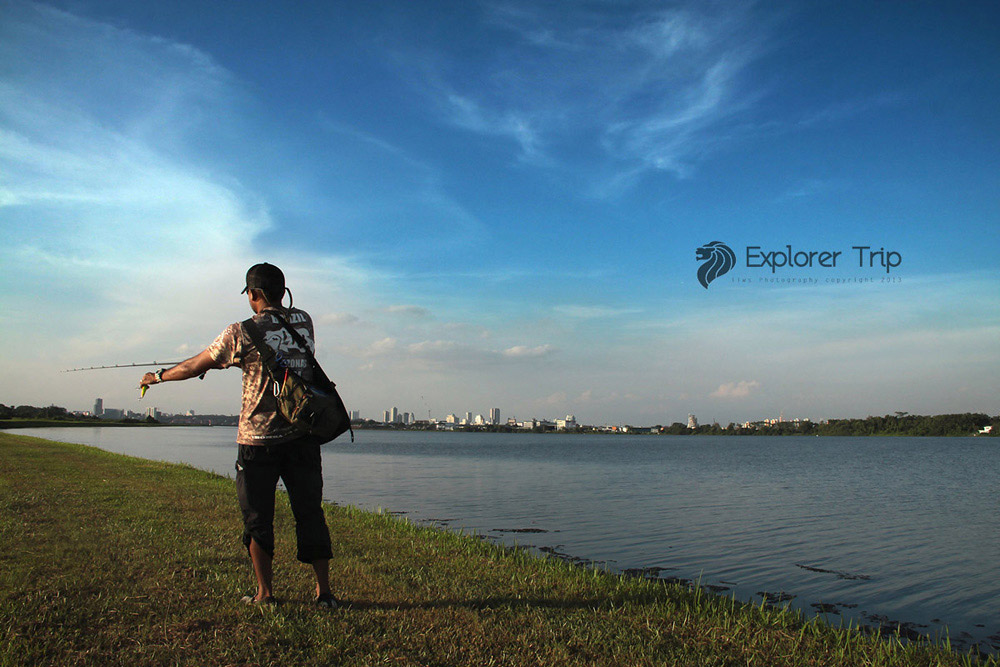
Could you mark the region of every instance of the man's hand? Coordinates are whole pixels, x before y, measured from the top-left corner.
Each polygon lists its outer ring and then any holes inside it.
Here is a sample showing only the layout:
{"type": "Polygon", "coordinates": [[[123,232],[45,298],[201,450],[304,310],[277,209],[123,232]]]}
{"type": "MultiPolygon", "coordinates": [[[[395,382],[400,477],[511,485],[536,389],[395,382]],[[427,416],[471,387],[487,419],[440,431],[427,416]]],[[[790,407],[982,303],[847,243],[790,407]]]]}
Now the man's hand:
{"type": "MultiPolygon", "coordinates": [[[[197,355],[188,359],[173,367],[162,372],[160,381],[179,381],[202,375],[209,370],[215,368],[221,368],[214,360],[207,349],[197,355]]],[[[155,373],[146,372],[140,382],[140,387],[146,387],[159,383],[155,373]]]]}

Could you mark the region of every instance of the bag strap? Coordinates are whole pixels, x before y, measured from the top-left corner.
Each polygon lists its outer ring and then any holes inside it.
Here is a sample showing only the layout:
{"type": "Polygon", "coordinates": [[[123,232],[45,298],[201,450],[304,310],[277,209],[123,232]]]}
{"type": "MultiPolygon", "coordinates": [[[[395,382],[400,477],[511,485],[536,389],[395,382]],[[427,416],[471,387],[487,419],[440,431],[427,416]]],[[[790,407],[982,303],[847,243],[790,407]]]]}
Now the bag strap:
{"type": "Polygon", "coordinates": [[[284,374],[282,373],[274,351],[265,342],[259,329],[253,319],[254,318],[250,318],[242,322],[243,329],[248,335],[252,343],[259,353],[262,363],[273,381],[280,387],[283,381],[284,374]]]}
{"type": "Polygon", "coordinates": [[[267,313],[275,316],[282,325],[291,335],[294,341],[304,350],[310,361],[317,375],[317,380],[322,380],[328,386],[332,388],[336,386],[327,376],[319,364],[310,348],[304,339],[278,312],[272,310],[267,313]]]}

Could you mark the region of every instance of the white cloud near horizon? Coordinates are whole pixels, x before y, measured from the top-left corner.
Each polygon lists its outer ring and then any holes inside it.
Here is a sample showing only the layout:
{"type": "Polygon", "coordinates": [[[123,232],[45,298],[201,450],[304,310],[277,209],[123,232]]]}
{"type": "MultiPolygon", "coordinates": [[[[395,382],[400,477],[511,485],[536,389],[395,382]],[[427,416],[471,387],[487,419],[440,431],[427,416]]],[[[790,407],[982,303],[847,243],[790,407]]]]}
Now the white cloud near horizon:
{"type": "Polygon", "coordinates": [[[350,313],[342,312],[325,313],[319,317],[319,321],[325,324],[344,325],[351,325],[359,322],[360,318],[350,313]]]}
{"type": "Polygon", "coordinates": [[[709,396],[716,398],[744,398],[750,395],[750,391],[760,387],[760,383],[754,380],[750,381],[741,380],[737,382],[730,382],[722,384],[714,391],[709,396]]]}
{"type": "Polygon", "coordinates": [[[590,306],[566,304],[555,306],[555,311],[560,314],[571,318],[588,319],[593,319],[615,317],[624,315],[640,313],[642,309],[630,308],[617,308],[602,306],[590,306]]]}
{"type": "Polygon", "coordinates": [[[400,315],[419,319],[423,319],[431,317],[431,312],[427,309],[421,306],[402,304],[397,305],[390,305],[383,310],[390,314],[400,315]]]}
{"type": "Polygon", "coordinates": [[[502,351],[502,353],[505,357],[514,358],[538,358],[547,356],[555,352],[553,345],[545,344],[538,346],[532,347],[521,345],[513,346],[502,351]]]}
{"type": "MultiPolygon", "coordinates": [[[[1000,335],[999,300],[995,295],[996,274],[973,274],[948,274],[884,285],[824,285],[781,288],[756,287],[743,290],[739,299],[726,305],[723,312],[715,302],[707,301],[701,306],[687,304],[676,318],[627,322],[624,333],[637,356],[646,355],[645,372],[661,381],[649,383],[648,392],[658,385],[693,394],[687,411],[699,413],[714,411],[713,400],[740,398],[740,416],[777,416],[780,411],[816,419],[857,414],[859,404],[870,414],[886,414],[898,409],[922,414],[969,410],[995,412],[990,404],[993,388],[999,389],[1000,348],[994,343],[1000,335]],[[962,387],[979,387],[977,394],[962,387]],[[734,378],[745,378],[743,387],[734,378]]],[[[644,383],[636,368],[637,383],[644,383]]]]}

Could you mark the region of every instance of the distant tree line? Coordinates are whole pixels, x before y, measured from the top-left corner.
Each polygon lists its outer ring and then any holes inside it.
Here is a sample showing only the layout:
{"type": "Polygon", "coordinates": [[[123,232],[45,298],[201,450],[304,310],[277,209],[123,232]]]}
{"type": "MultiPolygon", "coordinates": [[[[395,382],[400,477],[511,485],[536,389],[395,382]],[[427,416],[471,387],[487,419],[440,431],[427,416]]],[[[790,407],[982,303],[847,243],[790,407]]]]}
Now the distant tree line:
{"type": "Polygon", "coordinates": [[[731,423],[725,429],[718,424],[704,424],[692,429],[679,421],[661,429],[661,433],[674,435],[804,435],[845,436],[965,436],[977,433],[985,427],[992,425],[990,436],[1000,435],[1000,416],[991,417],[982,413],[968,413],[925,416],[899,412],[893,415],[872,416],[862,419],[831,419],[824,423],[805,421],[755,425],[747,428],[731,423]]]}
{"type": "MultiPolygon", "coordinates": [[[[8,406],[0,403],[0,420],[9,420],[13,419],[26,420],[41,420],[72,421],[76,422],[87,421],[102,423],[114,422],[119,423],[139,423],[139,420],[131,419],[106,420],[92,415],[85,416],[72,413],[63,407],[55,406],[39,407],[23,405],[19,406],[8,406]]],[[[159,423],[154,419],[148,416],[144,421],[150,423],[159,423]]]]}
{"type": "Polygon", "coordinates": [[[996,436],[1000,426],[1000,417],[991,417],[982,413],[969,413],[926,416],[897,413],[894,415],[870,416],[865,419],[832,419],[818,427],[817,433],[823,435],[890,435],[913,436],[960,436],[978,432],[986,426],[992,425],[991,436],[996,436]]]}
{"type": "Polygon", "coordinates": [[[0,404],[0,419],[36,419],[59,420],[72,420],[76,421],[80,420],[91,419],[97,421],[97,417],[82,417],[69,413],[65,408],[57,406],[39,407],[23,405],[14,407],[0,404]]]}

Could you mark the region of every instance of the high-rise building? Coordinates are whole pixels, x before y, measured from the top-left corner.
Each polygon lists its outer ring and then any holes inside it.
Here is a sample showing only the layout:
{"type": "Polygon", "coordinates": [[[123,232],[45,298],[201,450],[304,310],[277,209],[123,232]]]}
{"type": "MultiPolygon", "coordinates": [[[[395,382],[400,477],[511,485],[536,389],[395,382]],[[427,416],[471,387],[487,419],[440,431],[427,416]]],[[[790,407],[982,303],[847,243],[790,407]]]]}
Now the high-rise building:
{"type": "Polygon", "coordinates": [[[390,413],[390,422],[395,423],[399,421],[399,413],[397,407],[392,407],[390,413]]]}
{"type": "Polygon", "coordinates": [[[500,408],[492,408],[490,411],[490,423],[493,425],[500,425],[500,408]]]}
{"type": "Polygon", "coordinates": [[[360,420],[360,412],[356,410],[352,410],[351,412],[350,410],[350,417],[352,421],[356,421],[360,420]]]}
{"type": "Polygon", "coordinates": [[[687,427],[690,429],[696,429],[698,426],[698,422],[696,416],[693,414],[688,414],[688,423],[687,427]]]}
{"type": "Polygon", "coordinates": [[[465,415],[465,422],[463,423],[470,424],[471,424],[473,420],[473,416],[472,412],[466,412],[465,415]]]}
{"type": "Polygon", "coordinates": [[[387,410],[383,411],[383,423],[391,423],[391,411],[387,410]]]}
{"type": "Polygon", "coordinates": [[[103,399],[99,397],[95,399],[93,411],[94,416],[101,416],[103,413],[103,399]]]}
{"type": "Polygon", "coordinates": [[[459,422],[459,419],[457,415],[453,414],[449,414],[446,418],[446,423],[451,424],[455,424],[459,422]]]}
{"type": "Polygon", "coordinates": [[[411,422],[411,413],[407,412],[403,412],[402,415],[402,423],[405,425],[409,425],[411,422]]]}

